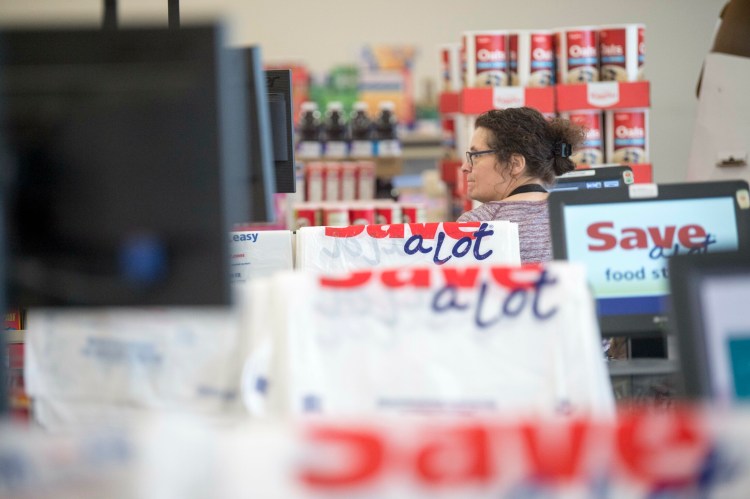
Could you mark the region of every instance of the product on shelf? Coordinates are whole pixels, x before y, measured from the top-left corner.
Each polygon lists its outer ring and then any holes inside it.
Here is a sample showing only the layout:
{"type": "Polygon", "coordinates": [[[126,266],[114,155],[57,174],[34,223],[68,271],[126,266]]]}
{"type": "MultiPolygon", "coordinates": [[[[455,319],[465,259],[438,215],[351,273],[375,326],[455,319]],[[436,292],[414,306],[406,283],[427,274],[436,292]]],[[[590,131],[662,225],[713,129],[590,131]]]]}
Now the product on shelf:
{"type": "Polygon", "coordinates": [[[340,158],[347,157],[349,153],[349,134],[347,118],[341,102],[334,101],[328,103],[323,123],[323,132],[325,141],[324,146],[324,154],[328,157],[340,158]]]}
{"type": "Polygon", "coordinates": [[[648,109],[628,109],[624,110],[605,111],[606,149],[606,161],[613,163],[623,163],[628,164],[649,162],[648,133],[648,109]]]}
{"type": "Polygon", "coordinates": [[[307,102],[302,102],[298,128],[299,140],[297,148],[297,154],[301,157],[314,158],[321,157],[323,153],[322,147],[321,136],[322,129],[321,118],[317,103],[309,101],[307,102]]]}
{"type": "Polygon", "coordinates": [[[320,205],[312,203],[299,203],[294,206],[294,230],[307,226],[318,226],[322,224],[320,205]]]}
{"type": "Polygon", "coordinates": [[[572,161],[577,164],[595,165],[604,163],[603,125],[602,112],[598,110],[583,110],[560,113],[562,117],[584,128],[586,132],[586,136],[582,145],[571,157],[572,161]]]}
{"type": "Polygon", "coordinates": [[[509,54],[510,82],[511,86],[534,87],[542,87],[554,85],[555,79],[554,32],[546,30],[523,30],[511,32],[509,36],[509,54]]]}
{"type": "Polygon", "coordinates": [[[375,201],[375,223],[383,225],[386,224],[397,224],[402,222],[401,206],[393,201],[391,200],[384,200],[380,199],[375,201]]]}
{"type": "Polygon", "coordinates": [[[337,201],[341,200],[341,184],[342,164],[339,162],[332,162],[330,161],[325,163],[324,186],[324,197],[325,201],[337,201]]]}
{"type": "Polygon", "coordinates": [[[368,103],[357,100],[354,104],[350,120],[351,140],[350,156],[355,157],[372,157],[374,154],[373,131],[373,124],[368,112],[368,103]]]}
{"type": "Polygon", "coordinates": [[[325,193],[324,188],[324,182],[326,167],[324,162],[314,161],[316,162],[308,162],[305,166],[305,179],[306,193],[305,200],[311,202],[323,202],[325,193]]]}
{"type": "Polygon", "coordinates": [[[393,102],[388,101],[384,101],[379,104],[379,110],[378,115],[374,122],[374,130],[376,142],[376,156],[385,157],[392,157],[401,155],[400,143],[397,134],[397,118],[395,114],[395,106],[393,102]]]}
{"type": "Polygon", "coordinates": [[[461,89],[462,83],[461,73],[462,69],[461,64],[461,43],[449,43],[440,45],[440,64],[441,68],[440,79],[440,92],[456,92],[461,89]]]}
{"type": "Polygon", "coordinates": [[[471,31],[463,33],[463,50],[466,62],[464,80],[466,87],[489,87],[508,86],[509,82],[508,57],[508,32],[500,30],[490,31],[471,31]]]}
{"type": "Polygon", "coordinates": [[[376,186],[375,178],[376,176],[376,166],[374,161],[357,161],[357,199],[364,200],[369,200],[375,198],[376,186]]]}
{"type": "Polygon", "coordinates": [[[411,203],[401,203],[402,215],[402,223],[426,223],[426,216],[425,209],[423,204],[411,203]]]}
{"type": "Polygon", "coordinates": [[[23,330],[22,319],[22,313],[21,309],[17,308],[13,308],[6,311],[5,318],[4,329],[9,330],[23,330]]]}
{"type": "Polygon", "coordinates": [[[443,147],[446,151],[446,155],[450,156],[452,151],[456,148],[456,127],[455,118],[452,116],[444,116],[441,118],[442,144],[443,147]]]}
{"type": "Polygon", "coordinates": [[[340,189],[340,199],[343,201],[352,201],[357,199],[357,177],[358,165],[354,162],[341,162],[340,181],[341,182],[340,189]]]}
{"type": "Polygon", "coordinates": [[[358,203],[349,205],[349,219],[351,225],[371,225],[375,223],[376,218],[375,207],[373,203],[358,203]]]}
{"type": "Polygon", "coordinates": [[[644,24],[624,24],[613,26],[602,26],[599,31],[599,50],[601,61],[601,81],[637,81],[643,79],[644,46],[643,42],[644,32],[644,24]]]}
{"type": "Polygon", "coordinates": [[[565,84],[587,83],[599,81],[598,29],[591,26],[584,27],[561,28],[556,31],[558,83],[565,84]]]}
{"type": "Polygon", "coordinates": [[[345,204],[339,203],[326,203],[322,205],[322,224],[325,226],[346,226],[350,225],[349,213],[349,209],[345,204]]]}
{"type": "Polygon", "coordinates": [[[291,229],[296,230],[302,227],[315,226],[336,226],[359,225],[387,225],[403,223],[427,223],[425,203],[415,202],[398,203],[392,200],[377,199],[375,200],[358,200],[346,202],[298,203],[293,207],[294,217],[294,225],[291,229]]]}
{"type": "Polygon", "coordinates": [[[316,203],[323,202],[363,200],[369,200],[375,198],[375,174],[376,166],[373,160],[361,160],[359,161],[311,161],[306,163],[304,167],[304,183],[306,190],[303,201],[316,203]]]}

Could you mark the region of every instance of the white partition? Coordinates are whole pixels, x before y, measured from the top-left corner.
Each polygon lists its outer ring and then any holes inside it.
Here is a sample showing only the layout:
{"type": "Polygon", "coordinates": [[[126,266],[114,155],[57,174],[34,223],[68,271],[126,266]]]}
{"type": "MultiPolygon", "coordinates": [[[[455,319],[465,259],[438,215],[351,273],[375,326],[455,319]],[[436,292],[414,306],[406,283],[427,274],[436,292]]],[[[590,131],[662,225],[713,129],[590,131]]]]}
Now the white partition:
{"type": "Polygon", "coordinates": [[[687,177],[689,181],[730,180],[740,179],[750,182],[750,95],[747,90],[750,73],[750,58],[717,53],[711,53],[706,56],[701,85],[701,89],[693,132],[687,177]]]}

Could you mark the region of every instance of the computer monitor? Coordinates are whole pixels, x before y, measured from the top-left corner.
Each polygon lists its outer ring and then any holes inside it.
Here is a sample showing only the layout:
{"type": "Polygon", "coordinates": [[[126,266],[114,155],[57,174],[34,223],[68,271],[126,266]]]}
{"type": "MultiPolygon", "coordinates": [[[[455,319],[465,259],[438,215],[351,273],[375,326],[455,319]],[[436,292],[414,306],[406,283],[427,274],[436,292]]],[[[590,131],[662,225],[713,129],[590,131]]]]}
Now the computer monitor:
{"type": "Polygon", "coordinates": [[[249,124],[248,129],[248,146],[250,150],[250,173],[248,188],[248,202],[250,206],[250,214],[245,222],[273,222],[276,215],[274,208],[273,195],[276,190],[276,175],[273,159],[273,144],[268,95],[266,89],[266,76],[263,70],[263,52],[259,46],[242,48],[242,52],[247,70],[247,111],[249,124]]]}
{"type": "Polygon", "coordinates": [[[670,330],[676,336],[685,391],[687,397],[710,400],[715,406],[728,407],[739,403],[750,404],[750,314],[746,313],[750,301],[750,255],[746,252],[733,254],[680,256],[671,259],[669,263],[670,284],[672,291],[670,318],[670,330]]]}
{"type": "Polygon", "coordinates": [[[287,69],[276,69],[274,70],[266,70],[266,79],[271,122],[274,162],[275,166],[276,192],[281,193],[296,193],[296,184],[294,146],[294,124],[291,70],[287,69]]]}
{"type": "Polygon", "coordinates": [[[678,184],[634,184],[625,189],[552,192],[548,198],[554,258],[580,262],[586,265],[590,284],[596,302],[601,332],[605,335],[651,335],[663,332],[667,322],[668,272],[667,261],[673,255],[691,253],[713,253],[750,248],[750,195],[745,181],[727,182],[678,184]]]}
{"type": "Polygon", "coordinates": [[[609,166],[607,167],[601,167],[575,170],[557,177],[553,186],[551,186],[550,191],[570,191],[594,189],[601,189],[622,188],[634,183],[634,179],[632,169],[628,166],[609,166]]]}
{"type": "Polygon", "coordinates": [[[8,144],[12,168],[7,203],[9,302],[19,306],[165,306],[226,305],[231,303],[228,237],[232,224],[242,222],[247,213],[246,201],[247,163],[245,96],[245,70],[240,57],[223,48],[222,30],[214,26],[195,26],[174,30],[150,28],[107,30],[68,28],[42,29],[15,29],[0,32],[0,133],[8,144]]]}

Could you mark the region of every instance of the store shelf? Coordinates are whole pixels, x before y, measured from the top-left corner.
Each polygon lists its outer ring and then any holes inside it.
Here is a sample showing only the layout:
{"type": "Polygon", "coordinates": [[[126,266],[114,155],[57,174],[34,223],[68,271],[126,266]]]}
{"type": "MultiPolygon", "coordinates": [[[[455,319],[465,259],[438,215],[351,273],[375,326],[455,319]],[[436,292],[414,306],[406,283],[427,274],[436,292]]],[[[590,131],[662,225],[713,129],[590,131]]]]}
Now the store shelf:
{"type": "Polygon", "coordinates": [[[3,334],[4,339],[8,343],[24,343],[25,331],[23,330],[5,330],[3,334]]]}
{"type": "Polygon", "coordinates": [[[401,137],[402,157],[405,160],[422,159],[439,159],[444,153],[443,139],[442,135],[436,134],[414,133],[405,134],[401,137]]]}
{"type": "Polygon", "coordinates": [[[677,373],[679,369],[678,361],[669,359],[631,359],[627,360],[613,360],[608,362],[609,376],[651,375],[657,375],[677,373]]]}
{"type": "Polygon", "coordinates": [[[559,85],[555,86],[555,99],[558,111],[594,110],[599,109],[605,110],[610,109],[645,108],[650,107],[650,85],[648,81],[639,82],[598,82],[585,84],[559,85]]]}

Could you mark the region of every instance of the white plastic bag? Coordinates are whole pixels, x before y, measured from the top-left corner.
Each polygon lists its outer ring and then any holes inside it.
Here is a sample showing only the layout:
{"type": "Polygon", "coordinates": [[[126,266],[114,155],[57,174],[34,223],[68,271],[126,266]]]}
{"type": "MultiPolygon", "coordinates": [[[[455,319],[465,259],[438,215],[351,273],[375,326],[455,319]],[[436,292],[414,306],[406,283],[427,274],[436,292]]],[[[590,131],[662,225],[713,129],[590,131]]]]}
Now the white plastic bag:
{"type": "Polygon", "coordinates": [[[472,414],[528,412],[546,414],[611,414],[614,408],[610,382],[601,351],[599,331],[583,268],[576,264],[556,262],[543,266],[513,266],[429,267],[359,270],[350,273],[317,277],[303,272],[277,275],[274,299],[285,304],[278,312],[280,336],[276,339],[271,393],[275,409],[283,413],[299,414],[448,413],[472,414]]]}
{"type": "Polygon", "coordinates": [[[335,227],[304,227],[297,231],[297,269],[319,272],[345,271],[364,268],[423,265],[429,264],[455,266],[474,265],[481,263],[508,264],[520,264],[520,255],[517,224],[506,221],[468,222],[423,223],[335,227]]]}

